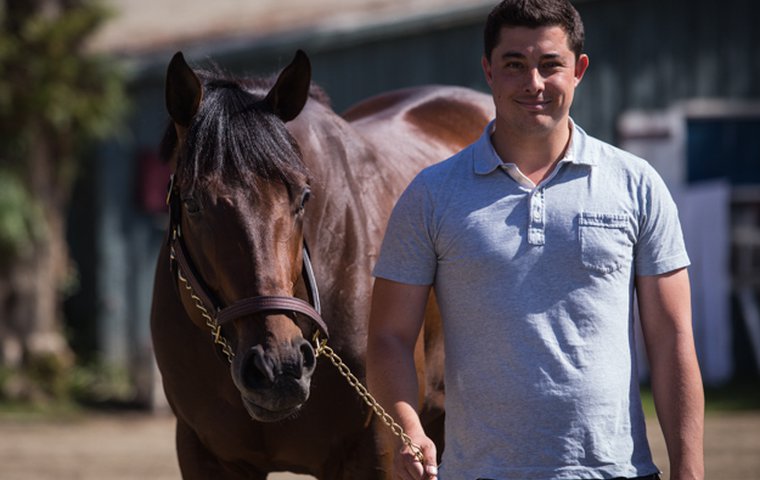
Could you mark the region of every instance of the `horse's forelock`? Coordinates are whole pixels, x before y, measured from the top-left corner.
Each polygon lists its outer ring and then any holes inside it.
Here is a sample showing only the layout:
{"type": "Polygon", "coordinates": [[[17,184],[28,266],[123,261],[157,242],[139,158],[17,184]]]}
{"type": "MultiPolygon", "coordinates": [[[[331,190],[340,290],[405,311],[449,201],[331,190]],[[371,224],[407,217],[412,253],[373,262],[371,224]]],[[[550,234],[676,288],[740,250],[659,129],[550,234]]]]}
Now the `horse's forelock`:
{"type": "Polygon", "coordinates": [[[177,177],[181,187],[193,189],[200,179],[207,179],[229,185],[250,185],[262,181],[281,181],[290,191],[298,179],[308,175],[297,144],[281,121],[265,107],[262,101],[266,94],[266,80],[248,80],[242,81],[227,77],[211,77],[201,74],[204,84],[204,99],[187,133],[187,138],[177,166],[177,177]]]}

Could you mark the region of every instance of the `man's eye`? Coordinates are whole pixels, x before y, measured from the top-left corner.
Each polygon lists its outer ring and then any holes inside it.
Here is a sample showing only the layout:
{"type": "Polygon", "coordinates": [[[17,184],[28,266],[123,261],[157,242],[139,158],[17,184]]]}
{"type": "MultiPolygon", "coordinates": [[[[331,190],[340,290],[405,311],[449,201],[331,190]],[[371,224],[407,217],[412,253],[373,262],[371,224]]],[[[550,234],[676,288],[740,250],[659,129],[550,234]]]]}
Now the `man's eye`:
{"type": "Polygon", "coordinates": [[[543,64],[542,65],[542,69],[547,70],[554,70],[559,68],[563,65],[559,62],[548,62],[543,64]]]}

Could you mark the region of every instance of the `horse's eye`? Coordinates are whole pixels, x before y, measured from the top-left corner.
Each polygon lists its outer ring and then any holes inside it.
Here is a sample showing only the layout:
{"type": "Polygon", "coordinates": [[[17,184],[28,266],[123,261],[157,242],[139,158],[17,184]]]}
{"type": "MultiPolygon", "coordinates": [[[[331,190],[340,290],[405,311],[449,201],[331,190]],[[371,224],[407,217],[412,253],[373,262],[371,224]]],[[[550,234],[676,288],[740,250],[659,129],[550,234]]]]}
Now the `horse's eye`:
{"type": "Polygon", "coordinates": [[[302,192],[300,203],[297,212],[299,214],[303,212],[306,204],[310,198],[311,194],[311,191],[307,188],[302,192]]]}
{"type": "Polygon", "coordinates": [[[198,213],[201,209],[200,203],[194,196],[190,196],[182,199],[183,203],[187,212],[190,214],[198,213]]]}

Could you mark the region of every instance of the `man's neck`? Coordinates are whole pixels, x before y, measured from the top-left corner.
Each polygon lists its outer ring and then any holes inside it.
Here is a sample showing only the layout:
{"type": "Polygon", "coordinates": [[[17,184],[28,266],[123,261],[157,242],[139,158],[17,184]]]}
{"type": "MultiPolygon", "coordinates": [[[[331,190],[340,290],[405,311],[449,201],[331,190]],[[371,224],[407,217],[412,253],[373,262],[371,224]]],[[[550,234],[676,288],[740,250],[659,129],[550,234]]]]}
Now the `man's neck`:
{"type": "Polygon", "coordinates": [[[550,174],[557,162],[564,156],[571,137],[571,126],[569,119],[565,128],[559,128],[544,135],[513,134],[513,130],[504,127],[500,128],[498,121],[491,136],[492,143],[497,153],[503,162],[516,164],[521,172],[537,185],[550,174]]]}

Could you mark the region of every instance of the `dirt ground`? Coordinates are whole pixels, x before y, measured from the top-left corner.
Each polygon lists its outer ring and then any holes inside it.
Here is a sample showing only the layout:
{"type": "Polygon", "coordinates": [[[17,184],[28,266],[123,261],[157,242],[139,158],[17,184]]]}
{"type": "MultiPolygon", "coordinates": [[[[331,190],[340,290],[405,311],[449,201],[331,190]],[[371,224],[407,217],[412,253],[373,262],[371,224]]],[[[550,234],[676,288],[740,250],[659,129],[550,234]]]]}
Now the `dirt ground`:
{"type": "MultiPolygon", "coordinates": [[[[51,422],[0,420],[0,479],[7,480],[129,480],[140,479],[163,480],[178,480],[180,476],[176,464],[173,441],[173,419],[166,415],[131,414],[100,415],[74,420],[51,422]]],[[[713,480],[760,480],[760,412],[711,414],[706,421],[706,478],[713,480]]],[[[664,443],[656,423],[650,422],[649,427],[655,459],[659,466],[667,472],[667,461],[664,451],[664,443]]],[[[271,474],[269,480],[304,480],[312,478],[285,473],[271,474]]]]}

